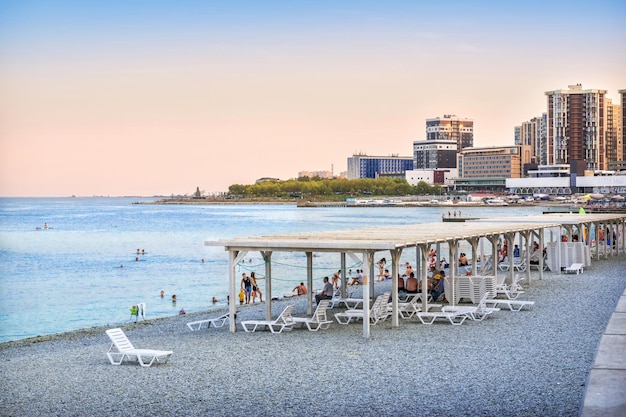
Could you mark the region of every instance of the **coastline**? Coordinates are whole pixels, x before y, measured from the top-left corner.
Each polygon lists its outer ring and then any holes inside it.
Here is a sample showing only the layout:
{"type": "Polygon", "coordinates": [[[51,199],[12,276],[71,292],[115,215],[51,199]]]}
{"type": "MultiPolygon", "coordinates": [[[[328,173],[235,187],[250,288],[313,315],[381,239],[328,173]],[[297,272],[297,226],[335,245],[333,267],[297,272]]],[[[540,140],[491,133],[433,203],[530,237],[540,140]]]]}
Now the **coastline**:
{"type": "MultiPolygon", "coordinates": [[[[109,415],[209,415],[232,416],[263,415],[310,416],[335,415],[358,416],[402,415],[463,416],[577,416],[581,408],[587,378],[597,353],[599,342],[626,283],[626,278],[618,274],[626,265],[623,256],[595,262],[581,275],[548,274],[539,282],[535,275],[524,296],[536,302],[534,310],[517,312],[499,311],[483,322],[451,326],[442,322],[429,326],[401,319],[400,328],[391,328],[390,319],[372,328],[372,338],[363,340],[361,324],[340,325],[334,322],[329,330],[315,333],[299,329],[280,334],[243,332],[240,325],[234,335],[226,327],[192,332],[184,324],[200,317],[218,317],[219,312],[190,314],[129,323],[121,326],[135,347],[174,350],[174,355],[168,364],[144,369],[135,364],[112,366],[104,355],[109,345],[104,326],[0,344],[0,368],[8,384],[0,396],[0,410],[2,415],[109,415]]],[[[274,301],[273,310],[275,316],[289,303],[296,303],[296,315],[305,315],[305,296],[274,301]]],[[[264,304],[259,303],[238,310],[239,320],[264,317],[264,304]]],[[[389,282],[375,283],[376,294],[387,290],[389,282]]]]}

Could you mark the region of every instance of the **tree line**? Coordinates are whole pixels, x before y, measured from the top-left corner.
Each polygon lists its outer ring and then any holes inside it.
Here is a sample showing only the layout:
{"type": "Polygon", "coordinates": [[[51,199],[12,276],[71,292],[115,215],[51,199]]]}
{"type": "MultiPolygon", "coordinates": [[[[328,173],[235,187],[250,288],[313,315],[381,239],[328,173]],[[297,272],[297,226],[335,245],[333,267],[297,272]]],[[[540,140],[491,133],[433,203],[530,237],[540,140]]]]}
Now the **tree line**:
{"type": "Polygon", "coordinates": [[[366,195],[379,196],[397,196],[414,195],[443,194],[443,188],[438,185],[432,186],[422,180],[415,186],[410,185],[404,178],[354,179],[353,180],[337,178],[328,179],[316,177],[302,177],[283,181],[277,180],[269,180],[247,185],[243,184],[234,184],[229,186],[228,195],[231,198],[270,197],[312,197],[317,198],[335,196],[347,196],[354,197],[366,195]]]}

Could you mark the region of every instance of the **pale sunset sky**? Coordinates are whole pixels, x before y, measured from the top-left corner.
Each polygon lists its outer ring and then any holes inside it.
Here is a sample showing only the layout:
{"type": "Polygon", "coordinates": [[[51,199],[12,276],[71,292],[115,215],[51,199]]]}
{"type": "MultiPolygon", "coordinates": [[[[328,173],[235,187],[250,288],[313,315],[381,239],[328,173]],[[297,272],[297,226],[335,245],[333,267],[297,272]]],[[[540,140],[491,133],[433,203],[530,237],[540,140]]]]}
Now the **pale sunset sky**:
{"type": "Polygon", "coordinates": [[[197,187],[207,192],[224,191],[233,183],[251,184],[259,177],[295,178],[300,170],[346,170],[346,159],[357,151],[373,155],[412,155],[412,141],[425,139],[425,119],[451,114],[475,120],[475,146],[513,145],[513,127],[547,110],[545,92],[581,82],[584,88],[606,89],[608,97],[619,103],[618,89],[626,89],[626,4],[625,0],[573,1],[278,1],[62,1],[0,0],[0,196],[145,196],[193,193],[197,187]]]}

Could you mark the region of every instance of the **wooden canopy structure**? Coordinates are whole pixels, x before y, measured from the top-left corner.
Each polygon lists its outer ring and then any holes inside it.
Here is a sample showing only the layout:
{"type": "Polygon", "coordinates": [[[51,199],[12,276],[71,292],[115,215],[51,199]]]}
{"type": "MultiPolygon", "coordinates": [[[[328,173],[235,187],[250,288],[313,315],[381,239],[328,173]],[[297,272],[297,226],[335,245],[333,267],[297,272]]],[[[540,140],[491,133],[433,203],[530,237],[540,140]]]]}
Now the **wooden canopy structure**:
{"type": "MultiPolygon", "coordinates": [[[[370,296],[374,289],[374,254],[389,251],[392,268],[392,326],[399,326],[398,313],[397,280],[400,257],[405,249],[416,248],[416,275],[423,283],[427,279],[429,247],[447,244],[450,250],[450,278],[453,283],[458,271],[455,261],[460,242],[467,241],[472,247],[472,274],[476,275],[477,251],[480,238],[487,238],[492,244],[492,259],[497,259],[497,243],[504,237],[512,249],[515,237],[522,236],[526,249],[525,254],[529,262],[531,241],[537,239],[543,248],[546,229],[557,230],[559,241],[562,227],[589,230],[591,224],[595,225],[595,234],[600,230],[615,231],[620,240],[619,244],[613,245],[615,254],[624,249],[624,221],[626,214],[563,214],[493,218],[462,223],[428,223],[386,226],[345,230],[226,239],[205,242],[205,246],[223,246],[229,254],[229,292],[231,301],[236,299],[238,278],[236,274],[236,266],[250,251],[259,251],[265,262],[266,319],[272,320],[272,265],[271,258],[273,252],[304,252],[307,257],[307,286],[312,289],[313,252],[332,252],[341,254],[341,269],[345,278],[346,256],[363,263],[363,271],[370,271],[364,276],[363,289],[363,336],[368,338],[370,334],[369,310],[370,296]]],[[[237,303],[231,302],[229,306],[231,318],[236,314],[237,303]]],[[[592,238],[588,232],[585,236],[589,243],[594,242],[597,246],[600,239],[592,238]]],[[[427,296],[422,296],[422,310],[427,311],[427,296]]],[[[236,321],[230,319],[230,332],[236,332],[236,321]]],[[[543,277],[543,259],[540,259],[539,276],[543,277]]],[[[312,314],[312,299],[308,298],[308,313],[312,314]]],[[[509,274],[512,279],[514,271],[510,268],[509,274]]],[[[530,267],[526,275],[530,282],[530,267]]],[[[600,250],[596,246],[596,253],[600,256],[600,250]]],[[[609,256],[605,248],[604,256],[609,256]]],[[[342,288],[345,296],[345,284],[342,288]]],[[[552,239],[556,233],[551,233],[552,239]]]]}

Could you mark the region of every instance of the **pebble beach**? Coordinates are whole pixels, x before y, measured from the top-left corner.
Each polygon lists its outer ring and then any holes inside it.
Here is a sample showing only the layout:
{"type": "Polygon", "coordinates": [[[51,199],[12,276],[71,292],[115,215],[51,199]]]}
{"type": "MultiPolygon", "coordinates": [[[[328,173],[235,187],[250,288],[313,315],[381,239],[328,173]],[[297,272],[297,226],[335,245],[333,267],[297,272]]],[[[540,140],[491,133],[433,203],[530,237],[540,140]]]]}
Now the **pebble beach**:
{"type": "MultiPolygon", "coordinates": [[[[468,322],[456,327],[442,321],[425,326],[416,319],[400,320],[400,328],[392,328],[390,319],[371,327],[371,338],[363,339],[361,322],[342,326],[335,321],[327,331],[311,332],[300,328],[274,335],[268,331],[245,333],[239,324],[237,333],[230,333],[227,327],[191,332],[185,323],[204,318],[217,317],[220,313],[201,313],[100,327],[0,344],[0,369],[4,386],[0,395],[0,416],[337,416],[579,416],[587,379],[597,352],[599,341],[626,285],[626,261],[623,256],[593,262],[582,275],[545,273],[542,281],[534,271],[529,285],[525,281],[523,298],[535,301],[534,309],[517,312],[498,311],[482,322],[468,322]],[[135,347],[174,351],[168,364],[142,368],[134,362],[112,367],[106,355],[110,342],[104,331],[111,327],[121,327],[135,347]]],[[[289,303],[296,303],[295,315],[306,315],[306,296],[273,301],[274,317],[289,303]]],[[[260,303],[238,309],[238,321],[263,318],[265,305],[260,303]]],[[[375,283],[376,295],[390,289],[390,282],[375,283]]]]}

